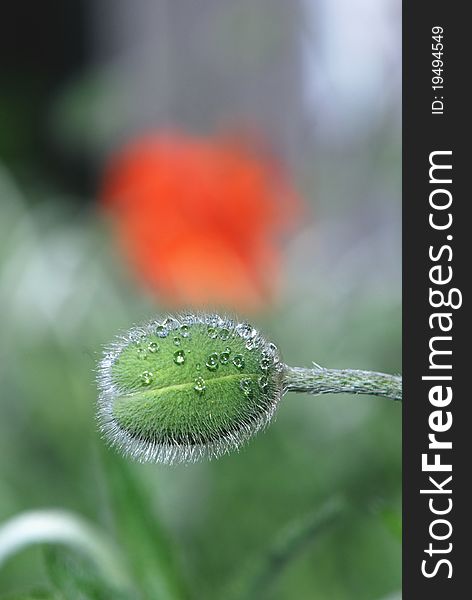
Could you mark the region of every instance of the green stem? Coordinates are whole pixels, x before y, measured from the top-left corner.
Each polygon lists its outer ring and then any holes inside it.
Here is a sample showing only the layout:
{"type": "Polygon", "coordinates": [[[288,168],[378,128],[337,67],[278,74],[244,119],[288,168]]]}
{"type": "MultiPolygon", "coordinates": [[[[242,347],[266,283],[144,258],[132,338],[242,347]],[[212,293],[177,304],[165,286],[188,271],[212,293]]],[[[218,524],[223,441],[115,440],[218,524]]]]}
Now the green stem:
{"type": "Polygon", "coordinates": [[[402,401],[402,377],[376,372],[346,369],[342,370],[335,369],[290,367],[286,365],[284,373],[284,386],[286,391],[303,392],[313,394],[339,393],[362,394],[385,397],[397,401],[402,401]]]}

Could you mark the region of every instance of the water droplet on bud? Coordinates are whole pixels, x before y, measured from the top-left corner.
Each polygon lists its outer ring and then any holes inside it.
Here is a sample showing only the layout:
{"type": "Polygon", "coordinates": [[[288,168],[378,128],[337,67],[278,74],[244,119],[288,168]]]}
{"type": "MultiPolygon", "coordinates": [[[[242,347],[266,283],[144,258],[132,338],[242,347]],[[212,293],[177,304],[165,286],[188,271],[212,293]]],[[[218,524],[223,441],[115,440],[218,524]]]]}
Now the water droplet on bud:
{"type": "Polygon", "coordinates": [[[154,378],[154,376],[152,372],[148,371],[144,371],[141,375],[141,382],[145,385],[150,385],[152,382],[154,378]]]}
{"type": "Polygon", "coordinates": [[[164,320],[163,325],[169,330],[177,329],[179,326],[179,321],[176,319],[172,317],[168,317],[164,320]]]}
{"type": "Polygon", "coordinates": [[[219,359],[221,364],[224,365],[228,364],[230,359],[230,351],[226,350],[220,353],[219,359]]]}
{"type": "Polygon", "coordinates": [[[241,338],[246,339],[253,337],[257,333],[256,331],[250,324],[246,323],[242,323],[238,325],[237,324],[236,331],[241,338]]]}
{"type": "Polygon", "coordinates": [[[252,391],[252,387],[251,380],[249,379],[242,379],[240,383],[240,388],[243,392],[245,396],[250,396],[252,391]]]}
{"type": "Polygon", "coordinates": [[[174,352],[174,359],[173,359],[176,364],[181,365],[185,362],[185,354],[183,350],[178,350],[174,352]]]}
{"type": "Polygon", "coordinates": [[[244,368],[245,364],[244,357],[240,354],[236,354],[238,355],[235,355],[232,362],[233,362],[234,366],[240,370],[241,370],[244,368]]]}
{"type": "Polygon", "coordinates": [[[158,335],[160,337],[167,337],[168,333],[168,331],[166,327],[162,324],[158,324],[160,325],[157,325],[155,331],[157,336],[158,335]]]}
{"type": "Polygon", "coordinates": [[[208,336],[212,339],[216,339],[218,335],[218,331],[213,327],[209,327],[208,330],[208,336]]]}
{"type": "Polygon", "coordinates": [[[272,364],[274,362],[268,354],[264,354],[261,359],[259,365],[260,363],[260,367],[263,371],[267,371],[272,364]]]}
{"type": "Polygon", "coordinates": [[[203,378],[199,376],[194,381],[194,390],[198,392],[199,394],[203,394],[206,388],[206,384],[204,379],[203,378]]]}
{"type": "Polygon", "coordinates": [[[208,358],[206,362],[206,364],[207,368],[211,371],[215,371],[218,367],[218,354],[216,353],[212,353],[208,358]]]}
{"type": "Polygon", "coordinates": [[[228,340],[230,336],[230,330],[226,328],[222,328],[219,335],[220,339],[224,341],[228,340]]]}
{"type": "Polygon", "coordinates": [[[245,345],[246,349],[251,350],[253,350],[256,346],[256,342],[254,338],[250,338],[246,343],[245,345]]]}

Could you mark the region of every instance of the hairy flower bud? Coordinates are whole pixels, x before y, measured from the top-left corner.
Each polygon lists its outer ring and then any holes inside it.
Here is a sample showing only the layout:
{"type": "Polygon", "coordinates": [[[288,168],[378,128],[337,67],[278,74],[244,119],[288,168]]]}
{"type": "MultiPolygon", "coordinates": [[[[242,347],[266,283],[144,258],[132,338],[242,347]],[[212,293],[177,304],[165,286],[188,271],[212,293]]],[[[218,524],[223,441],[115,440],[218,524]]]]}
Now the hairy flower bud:
{"type": "Polygon", "coordinates": [[[347,369],[325,369],[315,363],[313,368],[290,367],[282,363],[277,347],[268,341],[251,325],[215,315],[184,314],[177,317],[170,316],[132,329],[109,347],[100,363],[98,381],[99,386],[98,417],[101,429],[107,440],[127,455],[138,460],[168,463],[193,462],[205,457],[217,457],[236,448],[270,422],[281,396],[288,391],[313,394],[340,393],[382,396],[400,402],[402,398],[402,380],[400,376],[376,372],[347,369]]]}
{"type": "Polygon", "coordinates": [[[215,315],[184,314],[176,317],[172,316],[132,329],[108,348],[99,366],[99,387],[98,416],[101,429],[107,440],[125,454],[138,460],[168,463],[193,462],[205,457],[216,457],[237,448],[270,421],[282,394],[283,365],[277,347],[268,341],[251,325],[215,315]]]}

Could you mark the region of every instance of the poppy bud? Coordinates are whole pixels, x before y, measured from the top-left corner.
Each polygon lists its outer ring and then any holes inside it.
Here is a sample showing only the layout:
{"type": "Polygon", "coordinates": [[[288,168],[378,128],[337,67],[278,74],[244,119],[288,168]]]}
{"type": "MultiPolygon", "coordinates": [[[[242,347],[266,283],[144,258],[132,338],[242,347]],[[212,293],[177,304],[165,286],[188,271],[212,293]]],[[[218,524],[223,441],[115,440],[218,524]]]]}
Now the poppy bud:
{"type": "Polygon", "coordinates": [[[171,316],[132,329],[109,347],[99,366],[99,387],[98,416],[101,429],[107,440],[125,454],[142,462],[148,461],[165,463],[194,462],[202,458],[213,458],[235,449],[270,422],[281,396],[288,391],[316,394],[343,393],[382,396],[395,400],[402,400],[402,377],[372,371],[325,369],[314,363],[314,368],[289,367],[282,362],[278,349],[250,325],[216,315],[186,314],[177,317],[171,316]]]}
{"type": "Polygon", "coordinates": [[[128,455],[140,461],[154,461],[167,463],[192,462],[204,457],[216,457],[238,447],[270,421],[282,393],[282,375],[283,367],[277,347],[269,342],[252,326],[215,315],[200,315],[188,314],[151,322],[141,327],[135,327],[108,349],[99,366],[99,419],[101,430],[109,441],[128,455]]]}

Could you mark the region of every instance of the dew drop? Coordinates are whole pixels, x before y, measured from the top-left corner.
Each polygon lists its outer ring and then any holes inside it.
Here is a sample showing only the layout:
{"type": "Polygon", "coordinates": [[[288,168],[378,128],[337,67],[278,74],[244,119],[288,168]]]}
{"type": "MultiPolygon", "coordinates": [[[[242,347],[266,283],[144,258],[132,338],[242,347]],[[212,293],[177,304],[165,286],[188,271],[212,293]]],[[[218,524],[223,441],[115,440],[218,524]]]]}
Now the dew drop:
{"type": "Polygon", "coordinates": [[[245,396],[250,396],[252,391],[251,379],[242,379],[240,382],[240,388],[243,392],[245,396]]]}
{"type": "Polygon", "coordinates": [[[218,367],[218,358],[219,358],[217,353],[212,353],[208,358],[206,362],[206,367],[211,371],[215,371],[218,367]]]}
{"type": "Polygon", "coordinates": [[[201,364],[199,363],[198,362],[195,366],[196,370],[199,371],[201,370],[201,364]]]}
{"type": "Polygon", "coordinates": [[[137,357],[140,359],[146,359],[147,357],[147,350],[143,348],[138,348],[137,353],[137,357]]]}
{"type": "Polygon", "coordinates": [[[233,362],[234,366],[240,370],[241,370],[244,368],[245,364],[244,357],[240,354],[236,354],[238,355],[235,355],[232,362],[233,362]]]}
{"type": "Polygon", "coordinates": [[[179,337],[174,337],[173,342],[175,346],[179,346],[181,345],[181,341],[179,337]]]}
{"type": "Polygon", "coordinates": [[[218,335],[218,333],[217,329],[213,327],[209,327],[208,330],[208,336],[212,339],[216,339],[218,335]]]}
{"type": "Polygon", "coordinates": [[[160,324],[158,325],[157,325],[155,330],[157,335],[160,337],[167,337],[168,333],[168,331],[164,324],[160,324]]]}
{"type": "Polygon", "coordinates": [[[148,351],[151,353],[156,353],[159,349],[159,344],[156,342],[150,342],[148,346],[148,351]]]}
{"type": "Polygon", "coordinates": [[[152,372],[148,371],[144,371],[141,375],[141,382],[145,385],[150,385],[152,382],[154,378],[154,376],[152,372]]]}
{"type": "Polygon", "coordinates": [[[173,359],[175,364],[182,365],[185,361],[185,354],[183,350],[178,350],[174,352],[174,359],[173,359]]]}
{"type": "Polygon", "coordinates": [[[231,333],[229,329],[225,328],[222,328],[220,331],[219,336],[221,340],[225,341],[229,339],[231,333]]]}
{"type": "Polygon", "coordinates": [[[236,331],[242,339],[248,339],[256,335],[256,331],[250,324],[246,323],[242,323],[238,325],[237,324],[236,331]]]}
{"type": "Polygon", "coordinates": [[[246,343],[245,345],[246,349],[251,350],[253,350],[256,346],[256,342],[254,338],[250,338],[246,343]]]}
{"type": "Polygon", "coordinates": [[[219,359],[221,364],[224,365],[228,364],[230,359],[230,351],[226,350],[220,353],[219,359]]]}
{"type": "Polygon", "coordinates": [[[206,384],[204,379],[200,376],[194,379],[194,390],[198,392],[200,395],[203,394],[206,388],[206,384]]]}
{"type": "Polygon", "coordinates": [[[184,324],[180,328],[180,335],[185,338],[191,337],[190,336],[190,331],[189,326],[184,324]]]}
{"type": "Polygon", "coordinates": [[[266,372],[272,364],[272,360],[268,354],[264,354],[261,359],[259,364],[261,369],[266,372]]]}
{"type": "Polygon", "coordinates": [[[166,328],[170,330],[177,329],[179,326],[179,321],[176,319],[172,317],[168,317],[164,320],[163,324],[166,328]]]}

